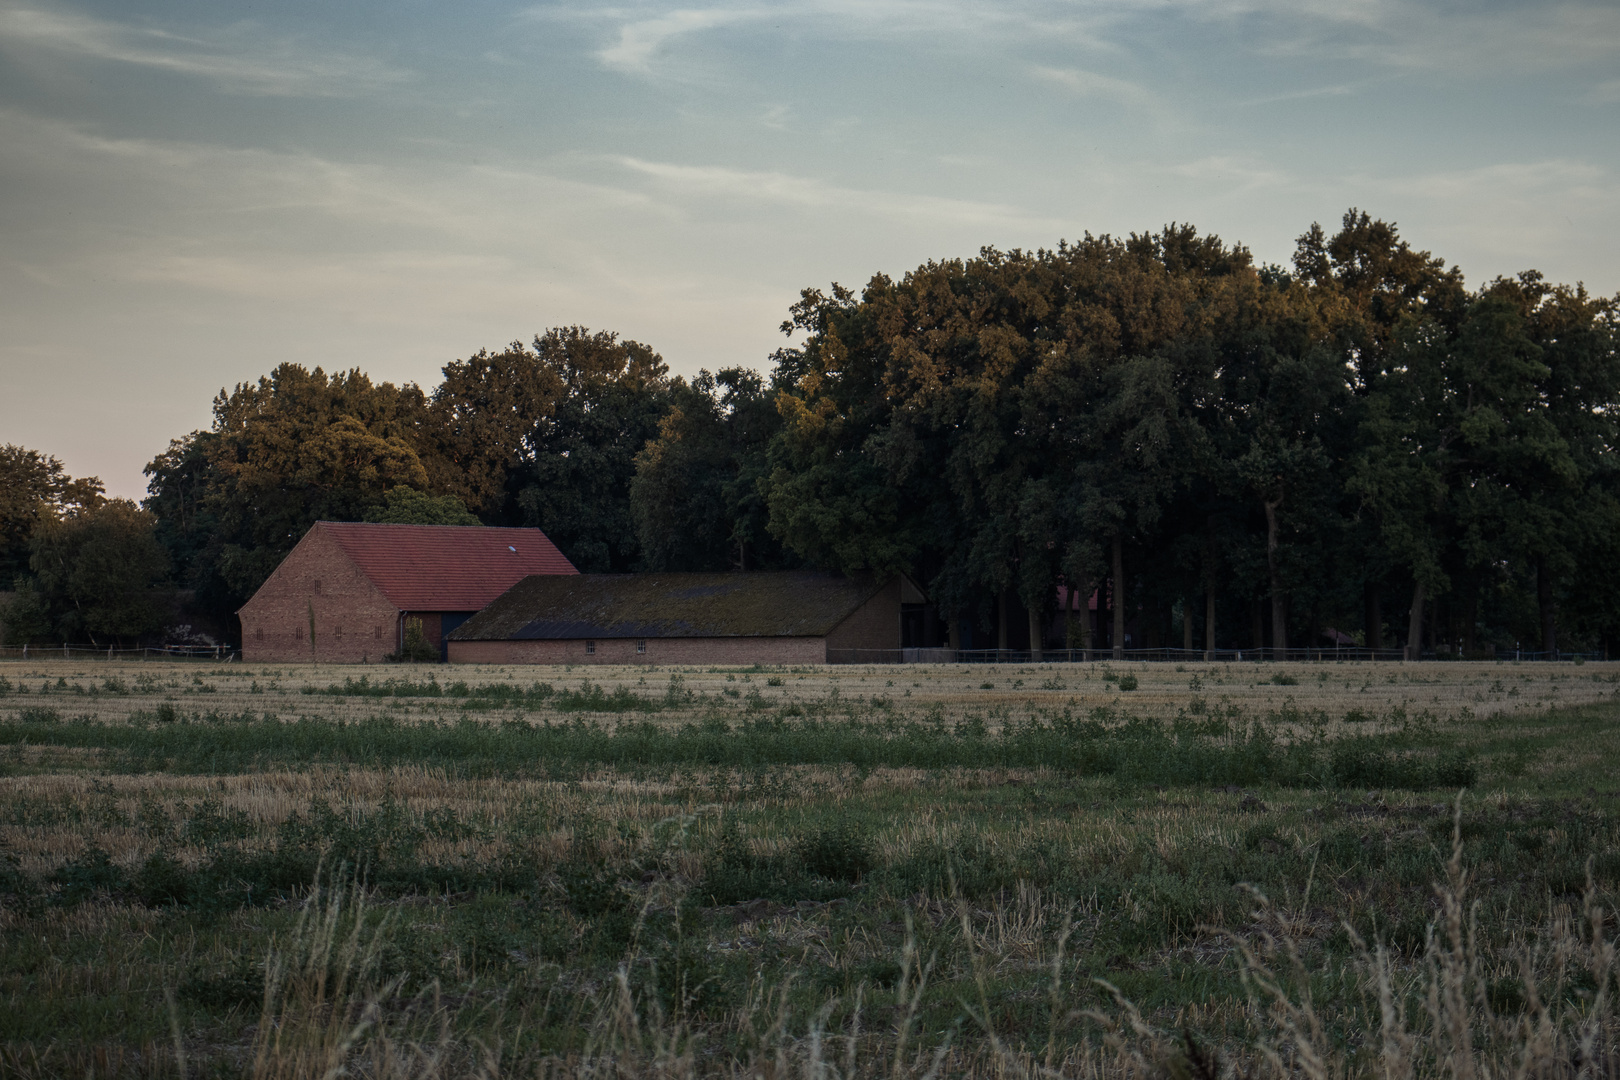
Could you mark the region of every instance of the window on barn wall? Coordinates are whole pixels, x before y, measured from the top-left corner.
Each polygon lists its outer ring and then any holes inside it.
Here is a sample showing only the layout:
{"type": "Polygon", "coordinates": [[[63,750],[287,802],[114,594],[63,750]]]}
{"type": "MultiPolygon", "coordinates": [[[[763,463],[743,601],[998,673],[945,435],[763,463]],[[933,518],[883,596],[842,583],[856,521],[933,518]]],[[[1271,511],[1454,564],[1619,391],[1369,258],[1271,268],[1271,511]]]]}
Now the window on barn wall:
{"type": "Polygon", "coordinates": [[[296,628],[295,633],[296,640],[303,641],[305,637],[305,627],[300,623],[296,628]]]}
{"type": "Polygon", "coordinates": [[[587,640],[585,644],[585,650],[587,654],[594,654],[596,651],[596,642],[593,640],[587,640]]]}
{"type": "Polygon", "coordinates": [[[255,640],[260,641],[264,640],[264,632],[262,627],[255,629],[254,634],[255,640]]]}
{"type": "Polygon", "coordinates": [[[313,591],[317,594],[321,594],[323,587],[322,579],[315,579],[313,583],[313,591]]]}
{"type": "Polygon", "coordinates": [[[638,654],[646,654],[646,641],[643,639],[637,641],[637,646],[636,650],[638,654]]]}
{"type": "Polygon", "coordinates": [[[381,626],[374,626],[373,635],[374,639],[380,639],[382,635],[382,630],[381,626]]]}

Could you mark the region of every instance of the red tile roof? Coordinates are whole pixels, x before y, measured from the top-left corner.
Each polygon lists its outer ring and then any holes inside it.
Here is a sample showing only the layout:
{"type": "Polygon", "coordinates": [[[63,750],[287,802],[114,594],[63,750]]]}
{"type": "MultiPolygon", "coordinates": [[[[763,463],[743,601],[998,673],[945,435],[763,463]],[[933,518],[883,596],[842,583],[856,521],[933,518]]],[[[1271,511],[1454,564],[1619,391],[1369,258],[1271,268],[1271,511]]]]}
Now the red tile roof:
{"type": "Polygon", "coordinates": [[[313,527],[326,530],[375,585],[400,609],[408,611],[478,611],[528,575],[572,575],[578,572],[540,529],[324,522],[313,527]]]}

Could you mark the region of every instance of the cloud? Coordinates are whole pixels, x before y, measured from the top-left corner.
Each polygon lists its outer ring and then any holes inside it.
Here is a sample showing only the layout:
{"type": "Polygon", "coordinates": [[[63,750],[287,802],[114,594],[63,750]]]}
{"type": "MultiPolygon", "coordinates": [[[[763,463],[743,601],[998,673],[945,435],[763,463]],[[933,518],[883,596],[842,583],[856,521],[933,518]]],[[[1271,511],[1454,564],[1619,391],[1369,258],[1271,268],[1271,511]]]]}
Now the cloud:
{"type": "Polygon", "coordinates": [[[762,12],[746,9],[679,9],[658,17],[626,23],[619,28],[618,41],[595,54],[606,67],[629,73],[642,74],[650,72],[653,58],[671,39],[706,30],[759,18],[762,12]]]}
{"type": "Polygon", "coordinates": [[[753,201],[807,209],[837,209],[890,219],[911,219],[934,224],[1003,225],[1045,228],[1055,227],[1056,222],[1005,204],[845,187],[781,172],[740,170],[723,166],[687,165],[650,161],[628,156],[615,159],[626,168],[661,182],[666,188],[689,196],[753,201]]]}
{"type": "Polygon", "coordinates": [[[408,75],[371,58],[323,50],[292,39],[272,37],[252,25],[240,25],[209,38],[189,36],[57,10],[0,5],[0,47],[32,56],[40,51],[131,65],[209,80],[233,92],[266,96],[344,96],[400,82],[408,75]]]}
{"type": "Polygon", "coordinates": [[[1352,60],[1385,68],[1488,74],[1506,72],[1562,71],[1578,65],[1608,62],[1620,55],[1620,5],[1586,0],[1557,0],[1548,3],[1512,2],[1493,5],[1446,4],[1430,0],[1309,0],[1303,3],[1292,0],[1170,0],[1189,15],[1213,21],[1246,20],[1257,25],[1256,48],[1262,52],[1352,60]]]}
{"type": "Polygon", "coordinates": [[[1597,84],[1592,90],[1589,96],[1592,101],[1596,103],[1605,104],[1620,101],[1620,79],[1612,79],[1597,84]]]}
{"type": "Polygon", "coordinates": [[[1197,182],[1201,185],[1221,185],[1224,190],[1246,192],[1264,188],[1275,189],[1296,184],[1293,177],[1262,162],[1231,156],[1217,155],[1179,164],[1169,170],[1172,174],[1197,182]]]}
{"type": "Polygon", "coordinates": [[[1082,97],[1112,100],[1128,107],[1158,111],[1163,107],[1157,96],[1150,91],[1130,81],[1090,71],[1072,68],[1057,68],[1037,65],[1031,68],[1031,73],[1038,79],[1060,87],[1082,97]]]}

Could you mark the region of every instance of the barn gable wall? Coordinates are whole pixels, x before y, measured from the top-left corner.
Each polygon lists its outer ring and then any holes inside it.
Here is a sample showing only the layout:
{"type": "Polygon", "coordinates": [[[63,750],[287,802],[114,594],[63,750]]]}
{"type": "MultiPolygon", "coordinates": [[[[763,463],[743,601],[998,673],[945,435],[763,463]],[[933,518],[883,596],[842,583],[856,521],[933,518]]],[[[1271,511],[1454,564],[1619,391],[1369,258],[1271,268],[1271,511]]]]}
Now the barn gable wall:
{"type": "Polygon", "coordinates": [[[902,577],[896,576],[834,628],[826,638],[827,660],[849,662],[892,660],[893,655],[862,657],[863,652],[881,650],[890,653],[901,648],[901,623],[902,577]]]}
{"type": "Polygon", "coordinates": [[[399,612],[326,531],[317,526],[305,535],[239,613],[243,638],[243,660],[251,662],[376,662],[397,649],[399,612]],[[309,638],[312,614],[314,626],[314,648],[309,638]]]}

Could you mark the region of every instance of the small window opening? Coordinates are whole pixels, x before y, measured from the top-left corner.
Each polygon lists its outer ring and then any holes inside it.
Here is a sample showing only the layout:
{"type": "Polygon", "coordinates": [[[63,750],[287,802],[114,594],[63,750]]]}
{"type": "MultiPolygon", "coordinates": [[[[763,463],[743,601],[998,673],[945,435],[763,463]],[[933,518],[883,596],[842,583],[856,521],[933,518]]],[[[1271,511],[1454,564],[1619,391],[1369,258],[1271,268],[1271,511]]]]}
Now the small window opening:
{"type": "Polygon", "coordinates": [[[303,641],[305,637],[305,627],[301,624],[296,627],[296,640],[303,641]]]}
{"type": "Polygon", "coordinates": [[[646,641],[642,639],[637,641],[636,652],[639,654],[646,654],[646,641]]]}
{"type": "Polygon", "coordinates": [[[596,642],[593,640],[587,640],[585,644],[585,650],[587,654],[594,654],[596,651],[596,642]]]}
{"type": "Polygon", "coordinates": [[[374,626],[373,631],[373,635],[374,639],[380,639],[382,635],[382,630],[381,626],[374,626]]]}
{"type": "Polygon", "coordinates": [[[262,627],[255,629],[254,635],[256,641],[262,641],[264,638],[264,632],[262,627]]]}
{"type": "Polygon", "coordinates": [[[321,579],[315,579],[313,583],[313,591],[317,594],[321,594],[323,589],[323,584],[321,579]]]}

